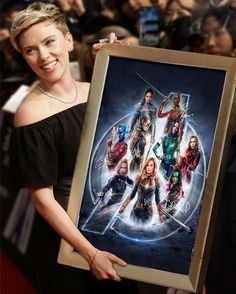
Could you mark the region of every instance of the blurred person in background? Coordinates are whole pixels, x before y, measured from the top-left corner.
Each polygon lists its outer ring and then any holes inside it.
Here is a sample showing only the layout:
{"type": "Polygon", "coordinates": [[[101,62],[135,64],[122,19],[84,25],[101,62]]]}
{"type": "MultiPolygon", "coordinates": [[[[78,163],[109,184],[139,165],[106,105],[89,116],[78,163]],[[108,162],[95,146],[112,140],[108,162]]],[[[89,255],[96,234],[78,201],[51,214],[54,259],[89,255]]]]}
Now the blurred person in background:
{"type": "MultiPolygon", "coordinates": [[[[1,66],[1,70],[0,74],[1,82],[6,79],[10,78],[13,82],[13,77],[18,80],[18,78],[22,82],[31,83],[34,76],[32,72],[28,67],[25,61],[21,58],[19,53],[15,51],[9,39],[10,35],[10,28],[13,20],[18,12],[26,6],[25,2],[21,3],[14,3],[8,2],[10,3],[4,3],[1,8],[0,36],[0,50],[1,66]]],[[[8,83],[7,91],[13,85],[8,83]]]]}
{"type": "Polygon", "coordinates": [[[228,0],[228,4],[229,4],[231,8],[235,10],[236,8],[236,0],[228,0]]]}
{"type": "Polygon", "coordinates": [[[189,28],[192,22],[192,16],[197,7],[197,3],[193,0],[169,0],[167,3],[165,12],[163,15],[162,21],[163,25],[162,26],[162,30],[160,33],[160,38],[159,47],[178,50],[182,50],[187,44],[187,39],[189,36],[189,28]]]}
{"type": "MultiPolygon", "coordinates": [[[[235,293],[234,277],[236,257],[235,252],[235,232],[234,228],[235,220],[235,213],[233,207],[235,207],[235,195],[236,157],[236,121],[234,121],[234,130],[228,154],[226,168],[227,168],[223,182],[223,189],[222,189],[214,236],[208,267],[205,284],[208,293],[217,294],[226,293],[231,294],[235,293]]],[[[210,7],[203,16],[201,26],[201,35],[203,39],[202,49],[200,52],[208,54],[230,57],[236,58],[236,0],[230,0],[224,5],[210,7]]]]}
{"type": "MultiPolygon", "coordinates": [[[[225,56],[236,57],[236,10],[233,10],[229,5],[222,7],[213,7],[209,9],[203,17],[201,27],[201,33],[203,40],[202,53],[225,56]]],[[[231,1],[232,5],[236,1],[231,1]]]]}
{"type": "Polygon", "coordinates": [[[153,5],[151,0],[119,0],[117,6],[118,11],[119,9],[119,21],[121,25],[122,25],[130,31],[134,36],[138,37],[139,35],[139,10],[146,7],[152,7],[152,5],[153,5]]]}

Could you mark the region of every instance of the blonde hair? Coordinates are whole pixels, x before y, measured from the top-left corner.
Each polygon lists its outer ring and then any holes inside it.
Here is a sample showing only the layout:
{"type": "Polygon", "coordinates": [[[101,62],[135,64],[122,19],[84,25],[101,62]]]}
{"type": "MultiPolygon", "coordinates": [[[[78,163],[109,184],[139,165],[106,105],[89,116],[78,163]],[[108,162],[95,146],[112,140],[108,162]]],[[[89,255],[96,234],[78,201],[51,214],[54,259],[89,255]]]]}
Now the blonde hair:
{"type": "Polygon", "coordinates": [[[12,44],[17,51],[21,51],[19,44],[19,40],[20,34],[32,26],[39,23],[46,21],[50,21],[51,23],[55,22],[59,30],[65,35],[69,30],[66,23],[65,15],[61,12],[59,8],[53,4],[46,3],[40,2],[35,2],[30,4],[27,8],[19,12],[13,22],[11,28],[11,34],[10,38],[12,44]]]}
{"type": "Polygon", "coordinates": [[[126,174],[124,175],[127,175],[128,171],[128,160],[127,159],[124,159],[120,160],[118,164],[116,170],[116,172],[118,175],[122,166],[122,164],[124,164],[125,162],[126,166],[126,174]]]}
{"type": "Polygon", "coordinates": [[[150,158],[146,160],[142,168],[141,174],[140,175],[140,179],[146,178],[147,177],[147,173],[146,168],[151,160],[154,164],[154,169],[152,175],[154,177],[156,177],[157,168],[157,164],[155,159],[154,157],[150,157],[150,158]]]}

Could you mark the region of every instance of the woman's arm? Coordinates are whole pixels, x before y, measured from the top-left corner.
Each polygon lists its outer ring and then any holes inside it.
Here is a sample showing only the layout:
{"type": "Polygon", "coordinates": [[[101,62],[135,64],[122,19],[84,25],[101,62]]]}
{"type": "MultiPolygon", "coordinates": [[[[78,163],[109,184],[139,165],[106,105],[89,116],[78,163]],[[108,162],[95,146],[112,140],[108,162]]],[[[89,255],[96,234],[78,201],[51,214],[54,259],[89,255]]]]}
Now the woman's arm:
{"type": "Polygon", "coordinates": [[[121,279],[116,273],[113,267],[113,263],[121,266],[125,266],[126,264],[124,261],[112,254],[104,251],[98,251],[80,232],[64,209],[60,205],[55,199],[53,193],[53,187],[48,187],[46,188],[40,188],[30,189],[32,200],[37,210],[41,215],[54,229],[60,236],[64,239],[84,257],[90,265],[91,270],[95,276],[99,279],[112,279],[116,281],[120,281],[121,279]]]}

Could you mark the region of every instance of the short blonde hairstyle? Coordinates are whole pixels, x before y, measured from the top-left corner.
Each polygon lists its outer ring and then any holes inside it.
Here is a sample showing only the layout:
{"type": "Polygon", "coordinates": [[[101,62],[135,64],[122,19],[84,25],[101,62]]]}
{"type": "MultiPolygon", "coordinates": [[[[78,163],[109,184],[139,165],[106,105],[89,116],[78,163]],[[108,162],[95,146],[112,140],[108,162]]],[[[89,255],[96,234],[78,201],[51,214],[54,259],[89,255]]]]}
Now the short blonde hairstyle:
{"type": "Polygon", "coordinates": [[[39,23],[46,21],[50,21],[51,23],[55,22],[59,30],[65,35],[69,30],[67,26],[65,16],[58,7],[53,4],[46,3],[40,2],[35,2],[30,4],[27,8],[19,12],[13,22],[11,28],[11,35],[10,39],[12,44],[17,51],[21,51],[19,44],[19,40],[20,34],[32,26],[39,23]]]}

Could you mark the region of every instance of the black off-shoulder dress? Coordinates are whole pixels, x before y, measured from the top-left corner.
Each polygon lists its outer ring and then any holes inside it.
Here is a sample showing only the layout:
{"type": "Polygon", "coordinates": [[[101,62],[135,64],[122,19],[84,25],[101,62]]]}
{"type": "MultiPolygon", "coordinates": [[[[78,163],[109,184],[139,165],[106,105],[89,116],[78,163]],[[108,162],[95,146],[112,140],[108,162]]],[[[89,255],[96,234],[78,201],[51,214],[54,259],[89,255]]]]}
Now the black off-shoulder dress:
{"type": "MultiPolygon", "coordinates": [[[[15,183],[19,188],[23,188],[44,187],[53,186],[54,195],[57,200],[65,210],[67,205],[77,152],[79,144],[86,106],[85,102],[60,112],[35,123],[15,128],[12,135],[11,142],[11,164],[12,176],[15,183]]],[[[136,283],[129,280],[123,279],[121,283],[110,281],[98,281],[90,272],[58,264],[57,259],[60,242],[60,237],[56,233],[46,222],[40,215],[36,214],[36,216],[30,243],[29,249],[37,276],[39,293],[46,294],[62,293],[69,294],[79,293],[84,294],[94,293],[98,291],[105,293],[138,293],[136,289],[136,283]]]]}

